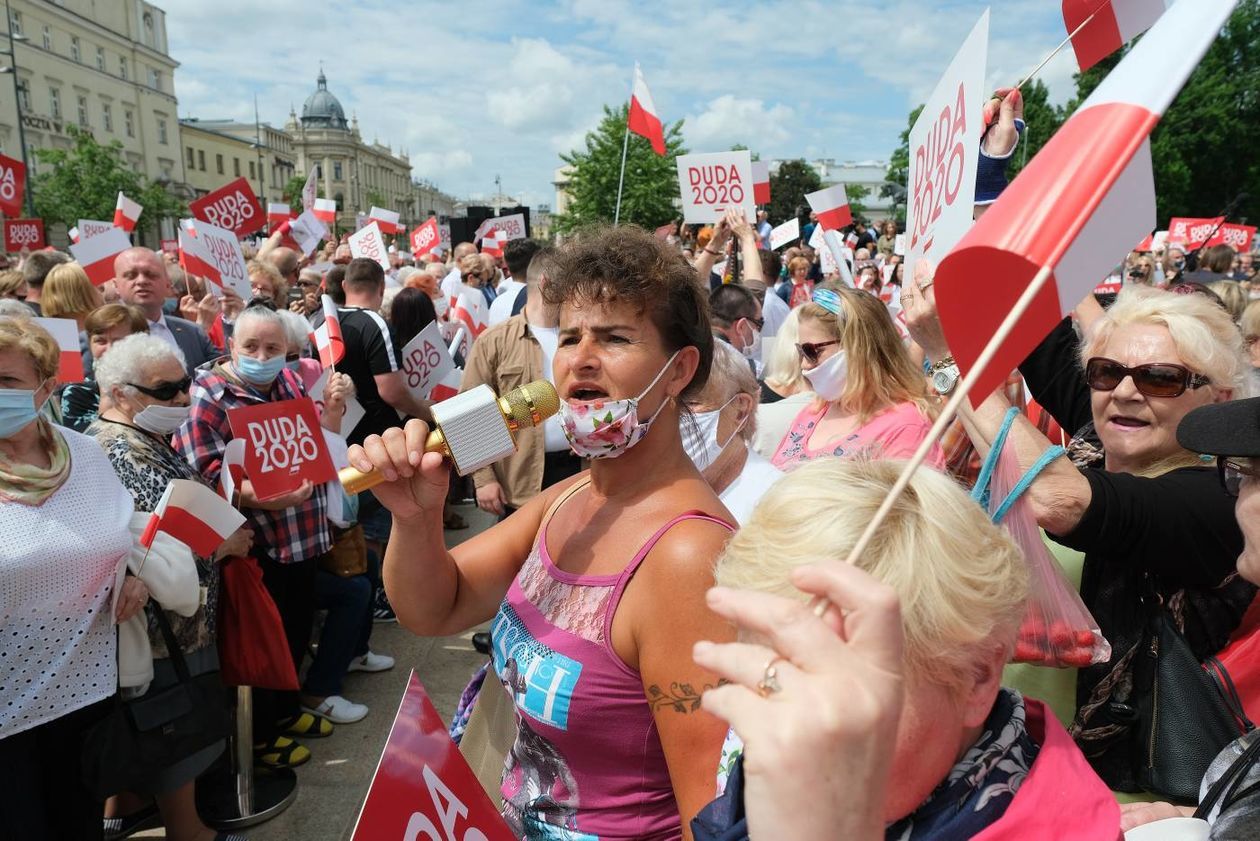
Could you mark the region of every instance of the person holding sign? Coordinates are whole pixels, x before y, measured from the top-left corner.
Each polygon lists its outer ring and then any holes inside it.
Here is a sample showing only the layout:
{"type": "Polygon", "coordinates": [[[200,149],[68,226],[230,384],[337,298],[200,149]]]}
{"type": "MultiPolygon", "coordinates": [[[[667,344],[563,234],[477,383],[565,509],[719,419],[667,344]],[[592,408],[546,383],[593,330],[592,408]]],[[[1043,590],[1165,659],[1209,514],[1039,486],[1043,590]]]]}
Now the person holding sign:
{"type": "Polygon", "coordinates": [[[393,514],[395,533],[385,557],[385,583],[400,622],[419,635],[447,635],[492,620],[493,670],[518,710],[518,734],[503,775],[504,816],[519,837],[690,839],[686,823],[713,794],[713,768],[726,726],[699,710],[700,693],[716,679],[691,661],[691,644],[700,639],[730,640],[732,631],[704,605],[714,559],[729,535],[729,515],[683,449],[679,423],[686,403],[701,393],[714,354],[706,304],[693,272],[671,247],[641,229],[623,226],[584,233],[561,249],[542,295],[559,310],[559,344],[554,365],[563,425],[573,453],[592,460],[591,471],[542,491],[506,520],[448,551],[440,520],[449,473],[440,455],[423,451],[430,426],[416,419],[350,449],[350,464],[361,471],[380,470],[386,481],[373,491],[393,514]]]}

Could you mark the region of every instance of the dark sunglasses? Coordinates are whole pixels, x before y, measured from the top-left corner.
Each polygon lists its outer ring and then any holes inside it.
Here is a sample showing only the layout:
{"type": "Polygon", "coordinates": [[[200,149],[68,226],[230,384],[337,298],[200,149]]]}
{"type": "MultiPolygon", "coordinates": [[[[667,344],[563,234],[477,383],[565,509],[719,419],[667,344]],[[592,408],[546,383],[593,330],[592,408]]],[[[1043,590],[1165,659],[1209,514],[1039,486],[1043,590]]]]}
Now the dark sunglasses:
{"type": "Polygon", "coordinates": [[[1222,457],[1217,462],[1218,472],[1222,486],[1228,495],[1232,497],[1238,497],[1243,482],[1247,479],[1255,479],[1260,478],[1260,474],[1252,464],[1250,459],[1240,460],[1231,459],[1222,457]]]}
{"type": "Polygon", "coordinates": [[[764,319],[752,317],[744,317],[744,319],[754,326],[759,332],[763,330],[764,326],[764,319]]]}
{"type": "Polygon", "coordinates": [[[821,355],[823,349],[831,346],[840,344],[842,340],[832,340],[827,342],[815,343],[797,343],[796,347],[801,357],[812,364],[817,364],[821,355]]]}
{"type": "Polygon", "coordinates": [[[127,384],[142,393],[158,400],[168,401],[180,394],[185,393],[189,390],[192,380],[189,376],[177,382],[164,382],[152,387],[147,387],[132,383],[127,384]]]}
{"type": "Polygon", "coordinates": [[[1132,377],[1135,386],[1140,393],[1149,397],[1170,398],[1178,397],[1189,388],[1195,389],[1210,383],[1210,379],[1203,375],[1194,373],[1182,366],[1169,363],[1149,363],[1129,368],[1116,361],[1101,357],[1095,357],[1088,360],[1086,367],[1086,379],[1091,390],[1112,391],[1127,377],[1132,377]]]}

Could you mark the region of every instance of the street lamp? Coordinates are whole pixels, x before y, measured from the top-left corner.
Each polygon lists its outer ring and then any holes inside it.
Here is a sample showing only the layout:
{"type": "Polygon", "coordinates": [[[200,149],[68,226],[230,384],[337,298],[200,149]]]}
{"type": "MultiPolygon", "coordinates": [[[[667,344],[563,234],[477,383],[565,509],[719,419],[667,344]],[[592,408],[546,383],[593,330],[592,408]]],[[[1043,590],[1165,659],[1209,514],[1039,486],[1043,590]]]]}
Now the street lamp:
{"type": "Polygon", "coordinates": [[[19,141],[24,169],[27,173],[25,197],[28,215],[34,217],[32,180],[30,174],[24,131],[21,97],[16,69],[15,43],[27,41],[27,36],[13,33],[12,18],[9,0],[5,1],[8,50],[0,50],[0,55],[9,55],[11,64],[0,69],[0,73],[12,73],[19,141]]]}

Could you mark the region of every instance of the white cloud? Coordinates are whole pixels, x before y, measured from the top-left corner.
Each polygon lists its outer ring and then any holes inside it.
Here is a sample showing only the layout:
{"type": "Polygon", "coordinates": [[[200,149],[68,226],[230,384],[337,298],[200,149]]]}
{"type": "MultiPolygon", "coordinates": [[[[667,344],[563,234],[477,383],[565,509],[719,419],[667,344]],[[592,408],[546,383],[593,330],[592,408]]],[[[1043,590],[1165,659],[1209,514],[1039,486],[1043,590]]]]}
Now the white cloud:
{"type": "Polygon", "coordinates": [[[727,93],[710,102],[705,110],[697,116],[687,116],[684,126],[684,133],[693,151],[720,151],[734,144],[741,143],[755,150],[777,146],[790,138],[788,127],[794,115],[793,109],[780,103],[768,107],[761,99],[740,98],[727,93]]]}

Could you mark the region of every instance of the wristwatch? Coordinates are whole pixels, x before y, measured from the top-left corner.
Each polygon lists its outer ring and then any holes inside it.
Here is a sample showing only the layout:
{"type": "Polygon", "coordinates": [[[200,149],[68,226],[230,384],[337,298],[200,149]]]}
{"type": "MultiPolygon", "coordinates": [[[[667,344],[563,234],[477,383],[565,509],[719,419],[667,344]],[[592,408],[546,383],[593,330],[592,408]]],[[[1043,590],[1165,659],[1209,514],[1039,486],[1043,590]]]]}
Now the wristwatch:
{"type": "Polygon", "coordinates": [[[952,356],[948,356],[933,364],[931,378],[933,387],[940,396],[948,396],[956,386],[960,378],[960,371],[952,356]]]}

